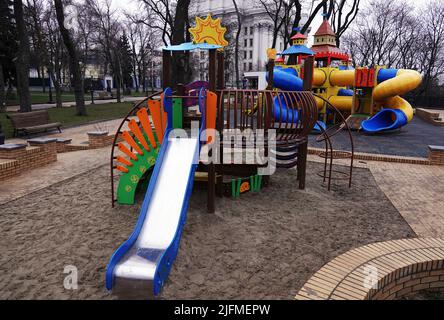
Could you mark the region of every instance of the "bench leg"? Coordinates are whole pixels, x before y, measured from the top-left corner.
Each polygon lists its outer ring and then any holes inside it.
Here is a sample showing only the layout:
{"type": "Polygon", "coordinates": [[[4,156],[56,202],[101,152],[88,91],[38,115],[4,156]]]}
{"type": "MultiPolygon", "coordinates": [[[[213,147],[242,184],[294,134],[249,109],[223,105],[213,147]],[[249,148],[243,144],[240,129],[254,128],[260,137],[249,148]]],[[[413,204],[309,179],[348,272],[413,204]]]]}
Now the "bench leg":
{"type": "Polygon", "coordinates": [[[60,127],[58,127],[59,133],[62,133],[62,131],[60,127]]]}

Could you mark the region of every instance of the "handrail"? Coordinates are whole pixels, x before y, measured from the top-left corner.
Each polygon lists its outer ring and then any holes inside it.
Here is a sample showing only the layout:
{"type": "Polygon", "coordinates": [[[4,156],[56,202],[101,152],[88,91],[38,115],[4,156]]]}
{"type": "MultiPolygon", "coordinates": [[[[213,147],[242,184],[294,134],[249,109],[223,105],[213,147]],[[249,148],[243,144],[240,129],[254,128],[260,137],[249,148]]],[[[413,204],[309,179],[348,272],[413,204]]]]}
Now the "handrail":
{"type": "Polygon", "coordinates": [[[129,117],[133,116],[135,111],[141,109],[142,105],[146,104],[148,100],[152,99],[157,96],[160,96],[162,93],[162,91],[158,91],[160,92],[156,92],[142,100],[137,103],[127,114],[122,121],[117,130],[113,141],[111,152],[110,170],[111,172],[110,177],[111,175],[111,192],[112,206],[113,208],[115,204],[114,181],[114,160],[116,159],[114,154],[117,143],[118,138],[121,133],[121,130],[123,126],[128,120],[129,117]]]}

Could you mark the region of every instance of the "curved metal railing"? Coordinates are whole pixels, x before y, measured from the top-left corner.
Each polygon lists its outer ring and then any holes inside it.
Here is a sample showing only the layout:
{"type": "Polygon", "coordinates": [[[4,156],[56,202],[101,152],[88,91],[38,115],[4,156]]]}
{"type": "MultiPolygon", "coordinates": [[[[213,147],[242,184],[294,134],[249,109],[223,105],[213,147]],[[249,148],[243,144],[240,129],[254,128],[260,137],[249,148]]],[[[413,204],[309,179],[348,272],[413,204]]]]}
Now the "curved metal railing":
{"type": "Polygon", "coordinates": [[[319,95],[315,94],[313,95],[322,100],[326,103],[327,108],[331,109],[341,121],[326,129],[324,129],[320,126],[321,130],[321,134],[316,138],[316,142],[325,142],[325,151],[319,155],[325,159],[323,175],[324,183],[328,178],[328,190],[331,190],[331,181],[333,178],[333,172],[344,175],[341,177],[337,177],[333,179],[349,179],[349,187],[351,187],[354,161],[354,142],[350,127],[349,127],[345,118],[337,108],[326,99],[319,95]],[[332,138],[343,130],[347,131],[350,142],[350,151],[338,151],[333,148],[332,138]],[[333,159],[341,159],[350,158],[350,170],[348,174],[340,171],[333,170],[333,159]],[[331,162],[328,164],[328,159],[331,162]]]}
{"type": "Polygon", "coordinates": [[[221,134],[224,130],[237,129],[243,130],[250,129],[254,130],[259,129],[277,129],[277,143],[284,145],[302,140],[306,138],[317,122],[317,109],[316,102],[311,92],[307,91],[283,91],[261,90],[248,90],[227,89],[217,91],[219,98],[218,119],[217,128],[221,134]]]}

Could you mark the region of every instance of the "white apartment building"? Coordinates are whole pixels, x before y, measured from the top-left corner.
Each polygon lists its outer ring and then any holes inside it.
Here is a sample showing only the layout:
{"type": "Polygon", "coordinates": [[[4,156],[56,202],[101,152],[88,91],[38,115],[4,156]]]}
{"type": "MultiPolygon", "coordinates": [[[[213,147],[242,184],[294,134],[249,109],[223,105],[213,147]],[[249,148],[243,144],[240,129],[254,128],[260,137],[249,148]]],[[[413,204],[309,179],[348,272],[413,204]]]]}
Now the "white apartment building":
{"type": "MultiPolygon", "coordinates": [[[[251,75],[257,78],[258,73],[266,70],[267,57],[266,50],[271,47],[273,39],[273,22],[259,0],[238,0],[237,3],[239,10],[243,17],[241,34],[239,44],[240,49],[239,56],[239,66],[241,77],[251,75]]],[[[205,17],[210,13],[214,17],[222,17],[222,26],[227,27],[227,39],[230,43],[227,49],[226,62],[228,65],[225,78],[228,85],[234,85],[235,81],[234,60],[234,53],[235,37],[237,30],[237,17],[235,8],[232,0],[192,0],[190,7],[190,17],[198,16],[205,17]]],[[[207,60],[205,54],[201,54],[198,58],[199,62],[198,69],[196,76],[204,80],[207,76],[207,60]]],[[[284,49],[284,39],[279,35],[276,44],[276,48],[279,52],[284,49]]],[[[306,19],[306,14],[302,19],[306,19]]]]}

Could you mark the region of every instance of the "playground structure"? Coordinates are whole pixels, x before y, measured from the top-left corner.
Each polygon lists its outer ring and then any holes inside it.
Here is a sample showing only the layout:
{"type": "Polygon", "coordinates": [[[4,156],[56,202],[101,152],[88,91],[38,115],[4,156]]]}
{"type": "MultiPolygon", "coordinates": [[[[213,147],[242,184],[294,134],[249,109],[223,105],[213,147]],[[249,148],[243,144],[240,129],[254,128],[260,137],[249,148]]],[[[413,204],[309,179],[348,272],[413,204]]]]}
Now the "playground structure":
{"type": "MultiPolygon", "coordinates": [[[[117,250],[111,258],[106,273],[106,288],[121,297],[149,297],[159,295],[177,254],[182,231],[186,218],[188,203],[195,181],[205,183],[207,191],[207,212],[214,213],[216,195],[223,196],[225,190],[235,198],[247,191],[257,192],[268,183],[269,176],[260,174],[259,169],[271,166],[286,168],[298,168],[299,189],[305,189],[305,178],[308,136],[317,122],[317,105],[311,90],[278,92],[271,90],[271,81],[267,90],[237,90],[224,88],[224,55],[223,50],[225,28],[221,27],[219,19],[214,20],[209,16],[205,19],[197,19],[195,28],[190,29],[195,41],[163,48],[163,91],[156,93],[137,105],[122,122],[115,136],[111,157],[111,172],[112,204],[133,204],[137,189],[147,189],[139,218],[133,233],[117,250]],[[176,51],[189,51],[198,49],[209,51],[209,81],[184,85],[171,83],[170,73],[171,55],[176,51]],[[264,156],[259,160],[238,163],[232,159],[236,154],[247,155],[258,151],[264,156]],[[114,175],[116,171],[121,173],[115,196],[114,175]],[[188,136],[177,137],[174,129],[184,129],[188,136]],[[222,161],[218,162],[209,161],[217,152],[222,161]],[[199,124],[197,134],[194,125],[197,120],[199,124]],[[173,93],[172,87],[178,88],[173,93]]],[[[273,52],[270,52],[270,74],[274,73],[273,52]]],[[[312,72],[305,72],[306,84],[311,85],[312,72]]]]}
{"type": "Polygon", "coordinates": [[[336,47],[336,36],[325,18],[319,29],[314,36],[314,44],[310,49],[305,46],[306,37],[299,33],[292,37],[293,45],[289,48],[283,51],[275,69],[273,84],[275,88],[290,91],[297,91],[302,90],[304,69],[301,62],[310,56],[314,56],[316,63],[313,75],[313,89],[322,122],[318,122],[318,126],[325,128],[328,123],[335,123],[335,119],[330,119],[326,107],[326,100],[348,117],[347,122],[351,128],[371,133],[388,131],[398,129],[409,123],[413,117],[413,108],[406,100],[400,97],[421,85],[422,77],[417,71],[400,69],[388,69],[383,66],[375,66],[371,68],[358,67],[355,71],[350,65],[349,56],[336,47]],[[289,56],[285,64],[285,56],[289,56]]]}

